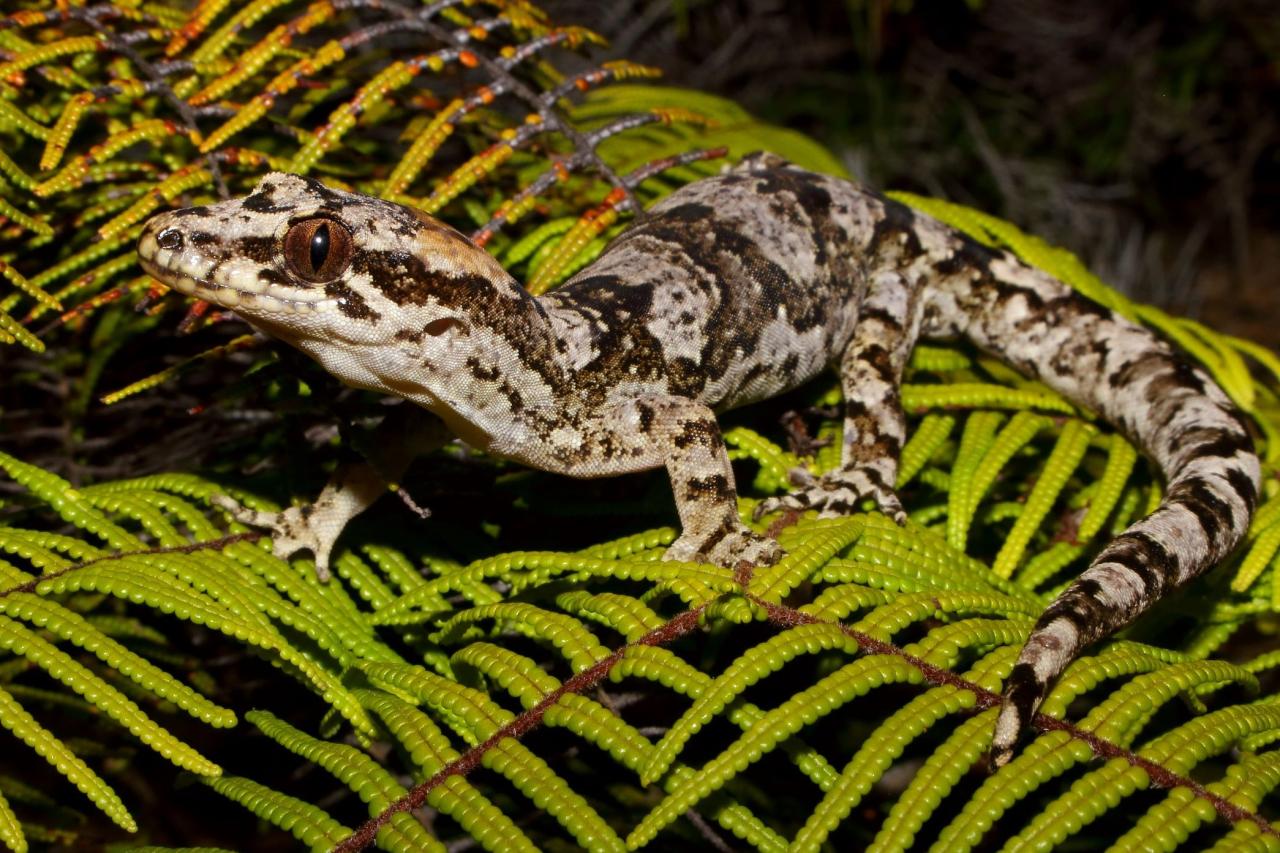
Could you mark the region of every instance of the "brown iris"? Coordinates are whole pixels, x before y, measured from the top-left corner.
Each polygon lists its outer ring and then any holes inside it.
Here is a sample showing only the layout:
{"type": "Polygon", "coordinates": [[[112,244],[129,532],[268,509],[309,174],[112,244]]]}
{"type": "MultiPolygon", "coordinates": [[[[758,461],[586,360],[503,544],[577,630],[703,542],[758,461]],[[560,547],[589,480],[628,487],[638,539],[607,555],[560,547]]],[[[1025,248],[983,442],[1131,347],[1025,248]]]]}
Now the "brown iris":
{"type": "Polygon", "coordinates": [[[350,263],[352,255],[352,243],[350,234],[346,227],[337,221],[326,218],[313,218],[296,223],[291,226],[284,239],[284,252],[286,261],[291,271],[304,280],[319,283],[333,280],[343,273],[350,263]]]}

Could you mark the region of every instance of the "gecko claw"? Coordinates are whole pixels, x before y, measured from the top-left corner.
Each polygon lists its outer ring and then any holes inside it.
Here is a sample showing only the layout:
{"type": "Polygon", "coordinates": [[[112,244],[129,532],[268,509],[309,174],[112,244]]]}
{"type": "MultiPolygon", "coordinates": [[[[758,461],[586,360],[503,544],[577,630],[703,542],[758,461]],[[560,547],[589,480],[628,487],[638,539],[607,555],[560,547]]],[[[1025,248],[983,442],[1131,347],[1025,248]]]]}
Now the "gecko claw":
{"type": "Polygon", "coordinates": [[[848,471],[833,471],[818,477],[802,468],[792,468],[788,479],[799,488],[790,494],[775,496],[762,500],[754,509],[753,516],[756,521],[770,513],[781,510],[797,511],[817,510],[819,518],[836,518],[858,513],[863,500],[872,500],[882,513],[900,525],[906,523],[906,514],[897,496],[892,489],[884,485],[879,473],[872,469],[860,469],[848,471]]]}
{"type": "Polygon", "coordinates": [[[329,582],[332,575],[329,567],[331,551],[341,528],[333,532],[324,525],[314,523],[314,506],[291,507],[279,512],[263,512],[245,507],[228,495],[218,494],[210,498],[211,503],[229,513],[233,519],[243,524],[268,531],[272,539],[272,554],[285,561],[299,550],[310,550],[314,556],[316,576],[321,583],[329,582]]]}

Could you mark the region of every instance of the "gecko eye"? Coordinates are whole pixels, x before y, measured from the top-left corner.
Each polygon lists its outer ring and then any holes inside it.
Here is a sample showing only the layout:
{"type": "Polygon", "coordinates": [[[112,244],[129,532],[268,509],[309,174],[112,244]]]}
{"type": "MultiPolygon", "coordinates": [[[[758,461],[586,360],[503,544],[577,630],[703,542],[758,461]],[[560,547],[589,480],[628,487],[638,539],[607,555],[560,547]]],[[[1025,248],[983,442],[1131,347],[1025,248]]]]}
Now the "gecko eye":
{"type": "Polygon", "coordinates": [[[285,259],[292,272],[307,281],[319,283],[333,280],[346,270],[352,258],[352,243],[350,233],[341,223],[325,218],[312,218],[292,225],[284,238],[285,259]]]}

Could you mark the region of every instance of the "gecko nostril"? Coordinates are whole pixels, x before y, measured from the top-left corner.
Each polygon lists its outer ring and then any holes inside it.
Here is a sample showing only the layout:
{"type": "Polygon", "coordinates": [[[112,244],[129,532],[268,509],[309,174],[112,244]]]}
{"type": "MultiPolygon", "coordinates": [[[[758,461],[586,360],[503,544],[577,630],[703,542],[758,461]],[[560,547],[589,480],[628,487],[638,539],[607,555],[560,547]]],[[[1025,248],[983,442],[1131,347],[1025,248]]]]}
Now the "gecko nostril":
{"type": "Polygon", "coordinates": [[[160,232],[156,239],[159,247],[168,250],[178,250],[182,248],[183,244],[183,238],[181,232],[175,228],[167,228],[160,232]]]}

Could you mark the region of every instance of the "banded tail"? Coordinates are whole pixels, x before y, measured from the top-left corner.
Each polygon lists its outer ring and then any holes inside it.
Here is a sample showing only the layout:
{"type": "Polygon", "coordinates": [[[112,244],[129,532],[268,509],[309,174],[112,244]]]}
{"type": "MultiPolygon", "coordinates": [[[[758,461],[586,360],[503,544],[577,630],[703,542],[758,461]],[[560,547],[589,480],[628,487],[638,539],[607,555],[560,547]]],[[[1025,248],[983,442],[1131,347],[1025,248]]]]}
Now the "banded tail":
{"type": "Polygon", "coordinates": [[[1118,535],[1039,618],[1007,682],[1004,705],[997,722],[992,757],[996,767],[1008,762],[1019,734],[1032,717],[1055,680],[1084,647],[1124,627],[1164,595],[1220,562],[1245,536],[1260,490],[1260,467],[1241,413],[1210,377],[1148,331],[1080,295],[1066,285],[1008,255],[966,241],[958,247],[952,239],[950,254],[935,263],[941,276],[925,309],[925,336],[964,334],[975,344],[1100,415],[1118,428],[1160,467],[1166,480],[1166,494],[1156,510],[1118,535]]]}

